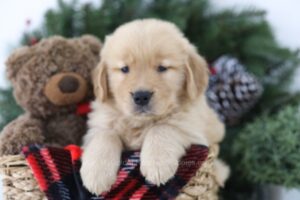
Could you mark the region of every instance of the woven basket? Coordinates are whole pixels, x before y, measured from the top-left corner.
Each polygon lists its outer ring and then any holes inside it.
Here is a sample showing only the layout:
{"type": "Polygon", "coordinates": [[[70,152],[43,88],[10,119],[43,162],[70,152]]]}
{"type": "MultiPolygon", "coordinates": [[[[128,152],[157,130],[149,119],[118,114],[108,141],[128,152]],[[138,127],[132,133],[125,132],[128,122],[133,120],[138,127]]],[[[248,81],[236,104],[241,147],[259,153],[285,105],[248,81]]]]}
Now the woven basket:
{"type": "Polygon", "coordinates": [[[195,175],[182,190],[178,197],[175,199],[180,200],[218,200],[218,191],[220,186],[218,184],[216,180],[214,162],[217,157],[219,153],[219,146],[217,145],[213,145],[215,146],[210,147],[209,154],[206,160],[202,165],[195,175]]]}
{"type": "Polygon", "coordinates": [[[33,174],[31,170],[28,166],[24,156],[20,155],[14,155],[12,156],[6,156],[0,158],[0,168],[1,176],[3,180],[3,190],[4,200],[40,200],[47,199],[42,192],[41,192],[37,183],[33,176],[33,174]]]}
{"type": "MultiPolygon", "coordinates": [[[[3,181],[3,191],[5,200],[42,200],[47,199],[44,195],[40,190],[31,170],[28,166],[24,156],[20,155],[15,155],[13,156],[7,156],[0,158],[0,171],[3,181]]],[[[201,167],[196,174],[190,181],[182,190],[180,194],[177,198],[177,200],[218,200],[217,192],[219,187],[216,181],[215,176],[213,163],[215,159],[218,154],[218,146],[210,147],[210,151],[207,160],[203,163],[201,167]]]]}

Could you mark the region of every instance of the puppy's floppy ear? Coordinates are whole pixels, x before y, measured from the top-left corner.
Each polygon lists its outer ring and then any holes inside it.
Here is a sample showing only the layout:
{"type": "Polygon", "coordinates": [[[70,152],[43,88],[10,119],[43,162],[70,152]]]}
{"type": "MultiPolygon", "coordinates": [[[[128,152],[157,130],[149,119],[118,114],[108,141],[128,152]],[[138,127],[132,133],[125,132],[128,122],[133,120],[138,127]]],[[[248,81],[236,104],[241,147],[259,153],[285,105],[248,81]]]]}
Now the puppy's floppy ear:
{"type": "Polygon", "coordinates": [[[96,97],[99,101],[104,102],[108,99],[108,78],[107,69],[105,64],[102,60],[94,70],[93,74],[93,78],[94,92],[96,97]]]}
{"type": "Polygon", "coordinates": [[[205,60],[198,54],[196,49],[194,46],[190,46],[188,52],[188,57],[186,63],[186,88],[187,94],[190,99],[194,99],[198,97],[205,92],[206,89],[208,84],[208,79],[209,73],[207,64],[205,60]]]}

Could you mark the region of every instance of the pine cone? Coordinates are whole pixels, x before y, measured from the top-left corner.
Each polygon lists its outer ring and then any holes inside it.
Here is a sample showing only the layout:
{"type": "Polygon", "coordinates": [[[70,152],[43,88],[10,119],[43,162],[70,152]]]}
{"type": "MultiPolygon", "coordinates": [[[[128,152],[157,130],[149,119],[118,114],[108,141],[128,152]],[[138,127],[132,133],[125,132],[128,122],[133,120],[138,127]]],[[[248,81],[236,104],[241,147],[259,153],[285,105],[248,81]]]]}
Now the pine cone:
{"type": "Polygon", "coordinates": [[[255,76],[246,71],[245,67],[239,63],[237,59],[227,56],[222,56],[213,64],[214,70],[217,73],[210,77],[209,87],[207,91],[207,95],[208,101],[210,105],[219,115],[222,120],[228,124],[233,124],[237,122],[243,115],[253,107],[258,100],[264,90],[262,86],[255,76]]]}

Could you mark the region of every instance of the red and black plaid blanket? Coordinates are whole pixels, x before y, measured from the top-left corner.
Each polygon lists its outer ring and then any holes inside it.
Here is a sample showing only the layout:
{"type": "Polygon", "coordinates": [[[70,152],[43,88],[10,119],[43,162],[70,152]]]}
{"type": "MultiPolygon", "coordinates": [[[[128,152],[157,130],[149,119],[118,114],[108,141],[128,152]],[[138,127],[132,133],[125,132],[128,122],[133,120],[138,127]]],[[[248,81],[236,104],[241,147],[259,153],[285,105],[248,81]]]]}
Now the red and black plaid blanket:
{"type": "Polygon", "coordinates": [[[131,151],[123,153],[122,160],[117,180],[110,191],[99,196],[92,195],[83,187],[79,172],[80,166],[80,162],[81,150],[78,146],[70,145],[63,149],[64,148],[45,147],[37,145],[33,145],[24,148],[23,152],[28,162],[41,189],[46,195],[49,200],[100,200],[104,199],[121,200],[125,199],[136,200],[174,199],[179,193],[181,188],[191,179],[207,157],[208,153],[208,148],[200,145],[194,145],[187,151],[186,155],[182,158],[178,169],[175,176],[163,186],[158,187],[145,181],[144,177],[140,174],[139,167],[140,154],[139,151],[131,151]]]}

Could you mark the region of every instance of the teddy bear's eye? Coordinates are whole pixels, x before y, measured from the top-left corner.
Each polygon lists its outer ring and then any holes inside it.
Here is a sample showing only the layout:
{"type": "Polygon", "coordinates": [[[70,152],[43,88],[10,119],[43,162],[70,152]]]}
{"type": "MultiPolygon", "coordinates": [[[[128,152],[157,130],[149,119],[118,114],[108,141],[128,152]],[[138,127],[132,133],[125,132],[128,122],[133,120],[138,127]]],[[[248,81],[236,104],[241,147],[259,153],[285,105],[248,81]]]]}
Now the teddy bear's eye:
{"type": "Polygon", "coordinates": [[[158,65],[157,71],[161,73],[162,72],[164,72],[168,70],[168,68],[161,65],[159,67],[158,65]]]}
{"type": "Polygon", "coordinates": [[[121,71],[124,73],[129,73],[129,71],[130,71],[128,66],[125,66],[121,68],[121,71]]]}

